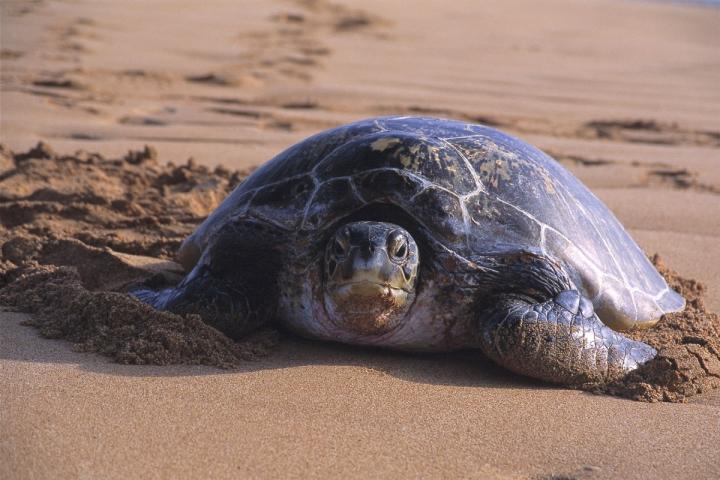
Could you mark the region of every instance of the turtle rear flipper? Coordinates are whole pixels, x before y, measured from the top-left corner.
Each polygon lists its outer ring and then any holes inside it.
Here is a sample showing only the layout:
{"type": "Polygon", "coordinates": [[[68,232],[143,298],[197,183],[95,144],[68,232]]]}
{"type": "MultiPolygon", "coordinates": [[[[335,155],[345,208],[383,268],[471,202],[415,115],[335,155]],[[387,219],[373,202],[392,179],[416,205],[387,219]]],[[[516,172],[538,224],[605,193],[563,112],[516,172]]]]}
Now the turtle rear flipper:
{"type": "Polygon", "coordinates": [[[509,296],[502,298],[487,318],[481,323],[480,342],[482,351],[495,362],[518,373],[555,383],[576,384],[610,381],[621,377],[654,357],[657,351],[642,342],[634,341],[614,331],[602,323],[593,310],[592,303],[574,290],[565,290],[553,299],[539,304],[523,297],[509,296]]]}

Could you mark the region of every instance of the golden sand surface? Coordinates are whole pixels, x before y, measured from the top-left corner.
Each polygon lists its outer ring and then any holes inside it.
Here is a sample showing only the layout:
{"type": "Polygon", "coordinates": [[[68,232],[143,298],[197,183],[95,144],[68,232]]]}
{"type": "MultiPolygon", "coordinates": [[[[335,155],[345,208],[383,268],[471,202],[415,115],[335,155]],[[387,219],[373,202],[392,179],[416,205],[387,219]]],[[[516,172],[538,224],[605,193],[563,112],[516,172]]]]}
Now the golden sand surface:
{"type": "MultiPolygon", "coordinates": [[[[452,117],[496,126],[546,150],[572,171],[610,207],[646,252],[658,252],[670,267],[707,285],[706,306],[720,312],[720,9],[635,1],[419,1],[413,2],[315,0],[190,2],[181,0],[108,2],[14,1],[0,3],[0,141],[17,152],[44,140],[63,153],[82,149],[116,157],[151,143],[162,160],[247,169],[318,130],[370,116],[399,113],[452,117]]],[[[418,356],[287,339],[270,355],[230,371],[198,366],[126,366],[93,354],[73,352],[68,342],[42,339],[35,330],[20,324],[26,315],[0,311],[0,478],[275,478],[279,477],[668,478],[720,478],[720,395],[717,390],[695,397],[687,404],[648,404],[554,387],[520,378],[484,362],[470,362],[463,354],[418,356]]]]}

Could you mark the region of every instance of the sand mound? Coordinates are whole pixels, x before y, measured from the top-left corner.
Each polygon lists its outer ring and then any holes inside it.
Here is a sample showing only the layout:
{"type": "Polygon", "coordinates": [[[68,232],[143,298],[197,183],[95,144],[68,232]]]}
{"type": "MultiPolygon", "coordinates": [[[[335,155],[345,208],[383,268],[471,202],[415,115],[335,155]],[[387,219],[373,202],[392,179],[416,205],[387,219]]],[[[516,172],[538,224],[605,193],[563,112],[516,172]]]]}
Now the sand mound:
{"type": "Polygon", "coordinates": [[[120,252],[166,258],[171,258],[182,240],[240,181],[245,175],[218,167],[213,172],[189,159],[185,165],[160,165],[155,150],[147,146],[143,151],[131,151],[123,159],[106,159],[99,155],[80,151],[70,156],[57,155],[49,146],[41,142],[29,152],[14,154],[0,145],[0,221],[5,228],[0,233],[0,239],[3,243],[13,236],[24,236],[32,238],[74,238],[88,245],[111,248],[120,252]]]}
{"type": "MultiPolygon", "coordinates": [[[[71,156],[59,156],[43,143],[25,153],[15,154],[0,146],[0,220],[4,228],[0,235],[0,303],[35,314],[29,324],[37,327],[44,336],[72,340],[77,350],[103,353],[120,362],[163,364],[182,363],[232,367],[242,360],[265,353],[278,339],[275,331],[263,331],[238,344],[192,315],[184,316],[156,311],[122,292],[132,283],[142,281],[160,284],[176,282],[181,275],[180,267],[169,259],[184,238],[245,175],[218,167],[213,172],[190,161],[184,166],[160,165],[152,148],[130,153],[122,159],[106,159],[99,155],[80,152],[71,156]]],[[[611,384],[582,386],[592,391],[647,401],[682,401],[692,395],[720,386],[720,318],[706,309],[703,302],[705,288],[698,282],[680,277],[654,258],[655,264],[674,288],[684,295],[689,305],[683,313],[665,316],[654,328],[631,335],[659,349],[658,357],[623,380],[611,384]]]]}
{"type": "Polygon", "coordinates": [[[152,148],[129,153],[122,159],[106,159],[99,155],[80,152],[71,156],[58,156],[46,145],[41,143],[28,152],[15,154],[0,146],[0,238],[0,304],[35,314],[29,324],[38,327],[44,337],[69,339],[77,350],[102,353],[121,363],[142,364],[199,364],[227,367],[263,354],[277,341],[277,333],[269,330],[260,332],[242,342],[234,342],[193,315],[183,316],[156,311],[123,292],[128,286],[141,281],[162,284],[177,281],[182,275],[181,267],[169,259],[181,242],[246,174],[218,168],[212,172],[190,160],[183,166],[160,165],[152,148]]]}
{"type": "Polygon", "coordinates": [[[703,299],[707,287],[696,281],[684,278],[668,268],[656,254],[652,259],[654,264],[672,287],[686,298],[687,305],[684,312],[666,315],[651,329],[630,334],[632,338],[648,343],[659,351],[657,357],[620,381],[590,388],[595,391],[645,401],[683,401],[688,397],[720,386],[720,316],[706,309],[703,299]]]}
{"type": "Polygon", "coordinates": [[[166,312],[159,312],[124,293],[106,291],[94,292],[87,289],[82,283],[76,269],[67,267],[40,266],[29,269],[0,292],[0,302],[34,314],[26,324],[37,327],[42,335],[48,338],[61,338],[73,342],[75,351],[95,352],[108,356],[122,364],[197,364],[231,368],[243,361],[265,355],[269,349],[277,343],[277,333],[269,330],[258,332],[241,342],[236,342],[201,321],[198,315],[181,316],[166,312]]]}

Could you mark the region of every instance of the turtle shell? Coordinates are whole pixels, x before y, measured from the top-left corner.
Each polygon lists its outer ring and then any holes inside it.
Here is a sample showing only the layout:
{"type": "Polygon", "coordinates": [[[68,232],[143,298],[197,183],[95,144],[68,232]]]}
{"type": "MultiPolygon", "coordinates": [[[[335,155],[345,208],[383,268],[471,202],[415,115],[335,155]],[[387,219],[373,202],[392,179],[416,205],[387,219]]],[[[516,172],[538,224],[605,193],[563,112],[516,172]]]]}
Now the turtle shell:
{"type": "Polygon", "coordinates": [[[334,224],[371,204],[389,204],[407,213],[435,241],[469,261],[478,256],[503,252],[532,251],[557,260],[583,294],[591,299],[601,319],[616,330],[653,324],[662,314],[683,309],[684,299],[670,288],[608,208],[576,178],[548,155],[520,140],[489,127],[450,120],[419,117],[382,117],[369,119],[319,133],[287,149],[261,167],[231,193],[182,245],[179,257],[187,269],[195,263],[214,232],[229,220],[248,218],[266,222],[288,232],[288,239],[333,229],[334,224]]]}

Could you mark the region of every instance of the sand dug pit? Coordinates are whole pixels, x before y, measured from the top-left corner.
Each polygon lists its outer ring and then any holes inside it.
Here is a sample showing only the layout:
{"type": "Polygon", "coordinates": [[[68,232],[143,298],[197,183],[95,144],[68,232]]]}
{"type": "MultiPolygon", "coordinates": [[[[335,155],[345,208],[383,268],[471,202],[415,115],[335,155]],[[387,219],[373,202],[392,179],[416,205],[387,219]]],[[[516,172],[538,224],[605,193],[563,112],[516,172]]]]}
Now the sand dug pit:
{"type": "MultiPolygon", "coordinates": [[[[0,146],[0,246],[0,304],[34,314],[28,323],[50,338],[63,338],[73,342],[76,350],[103,353],[118,362],[136,364],[201,364],[227,368],[268,352],[277,342],[277,332],[266,329],[241,342],[234,342],[193,315],[183,316],[156,311],[123,292],[132,284],[143,280],[160,284],[176,282],[183,274],[171,258],[181,242],[246,175],[219,167],[212,171],[191,161],[181,166],[159,164],[153,149],[130,153],[120,160],[82,152],[62,157],[42,143],[28,152],[15,154],[0,146]]],[[[704,287],[696,281],[685,279],[668,269],[656,256],[655,264],[674,288],[686,297],[688,306],[684,313],[665,316],[654,329],[630,334],[659,350],[658,357],[618,383],[582,386],[588,390],[646,401],[683,401],[688,397],[720,386],[720,318],[704,308],[704,287]]]]}

